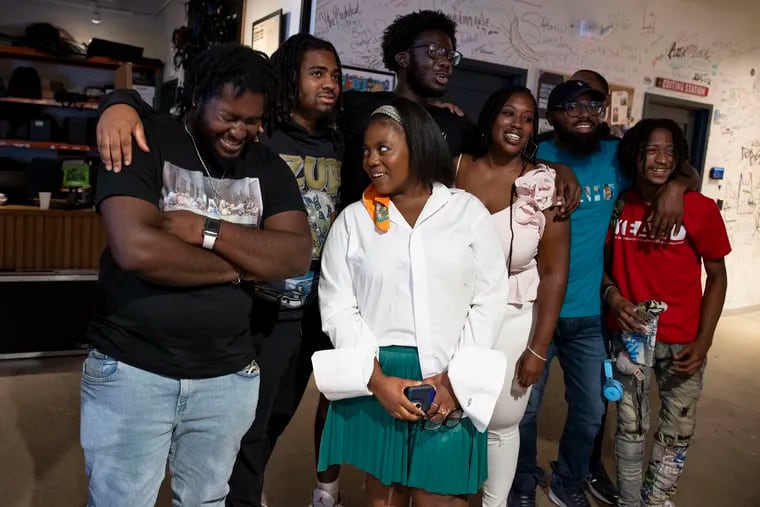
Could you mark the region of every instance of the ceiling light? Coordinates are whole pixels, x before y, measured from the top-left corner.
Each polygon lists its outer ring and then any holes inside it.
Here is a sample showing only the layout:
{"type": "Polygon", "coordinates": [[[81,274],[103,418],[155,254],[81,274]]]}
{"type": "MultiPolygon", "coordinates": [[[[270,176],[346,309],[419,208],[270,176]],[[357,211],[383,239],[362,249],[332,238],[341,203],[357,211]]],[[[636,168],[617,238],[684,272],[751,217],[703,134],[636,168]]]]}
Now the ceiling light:
{"type": "Polygon", "coordinates": [[[94,8],[91,20],[92,23],[97,25],[101,23],[101,17],[100,13],[98,9],[97,2],[93,2],[93,8],[94,8]]]}

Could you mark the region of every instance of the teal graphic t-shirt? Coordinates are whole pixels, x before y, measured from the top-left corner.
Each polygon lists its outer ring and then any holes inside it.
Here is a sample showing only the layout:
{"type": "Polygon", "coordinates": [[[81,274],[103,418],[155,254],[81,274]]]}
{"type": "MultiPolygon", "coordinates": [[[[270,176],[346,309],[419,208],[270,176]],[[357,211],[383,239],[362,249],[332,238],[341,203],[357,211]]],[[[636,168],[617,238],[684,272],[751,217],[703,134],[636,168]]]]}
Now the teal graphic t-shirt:
{"type": "Polygon", "coordinates": [[[589,156],[576,156],[560,148],[552,138],[540,143],[537,155],[540,159],[550,162],[558,162],[572,168],[580,184],[582,193],[579,207],[570,215],[571,231],[570,260],[568,282],[565,298],[560,314],[560,318],[573,318],[601,315],[600,288],[603,270],[604,246],[606,234],[614,204],[620,192],[628,188],[628,182],[621,175],[617,157],[618,140],[602,140],[600,151],[589,156]]]}

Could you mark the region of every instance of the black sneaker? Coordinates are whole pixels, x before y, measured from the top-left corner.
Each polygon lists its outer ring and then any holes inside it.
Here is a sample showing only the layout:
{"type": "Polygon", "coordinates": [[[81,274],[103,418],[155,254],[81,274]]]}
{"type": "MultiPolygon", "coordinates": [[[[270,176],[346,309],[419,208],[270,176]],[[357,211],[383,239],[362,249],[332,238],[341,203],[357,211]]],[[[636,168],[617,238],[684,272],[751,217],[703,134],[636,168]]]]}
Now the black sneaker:
{"type": "Polygon", "coordinates": [[[607,473],[603,465],[600,464],[592,469],[584,484],[588,491],[596,498],[602,502],[611,505],[616,505],[618,498],[618,489],[607,473]]]}
{"type": "Polygon", "coordinates": [[[549,500],[560,507],[591,507],[584,490],[582,487],[571,489],[552,484],[550,487],[548,495],[549,500]]]}
{"type": "Polygon", "coordinates": [[[508,496],[507,503],[507,507],[536,507],[536,499],[535,490],[529,493],[519,494],[513,490],[511,490],[508,496]]]}

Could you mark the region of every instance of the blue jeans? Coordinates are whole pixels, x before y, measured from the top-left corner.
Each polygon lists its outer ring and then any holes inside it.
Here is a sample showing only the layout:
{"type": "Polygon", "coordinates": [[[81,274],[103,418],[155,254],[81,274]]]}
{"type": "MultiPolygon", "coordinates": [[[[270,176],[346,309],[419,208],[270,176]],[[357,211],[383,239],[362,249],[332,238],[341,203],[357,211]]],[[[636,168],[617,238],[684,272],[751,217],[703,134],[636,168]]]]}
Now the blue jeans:
{"type": "Polygon", "coordinates": [[[575,318],[560,318],[555,329],[554,338],[547,354],[547,363],[543,376],[533,387],[526,411],[520,424],[520,446],[517,470],[513,488],[518,493],[526,493],[535,490],[537,482],[537,417],[549,374],[549,365],[556,354],[564,372],[565,396],[568,406],[567,418],[560,442],[558,466],[552,478],[552,484],[559,487],[572,488],[581,487],[589,471],[589,462],[605,408],[603,393],[603,362],[607,357],[607,349],[602,328],[602,318],[598,316],[575,318]]]}
{"type": "Polygon", "coordinates": [[[228,490],[227,482],[243,435],[253,422],[258,398],[259,380],[258,367],[219,377],[204,379],[173,379],[138,369],[93,349],[83,364],[81,387],[81,439],[89,485],[88,507],[154,507],[168,460],[172,481],[172,500],[174,506],[223,506],[228,490]]]}

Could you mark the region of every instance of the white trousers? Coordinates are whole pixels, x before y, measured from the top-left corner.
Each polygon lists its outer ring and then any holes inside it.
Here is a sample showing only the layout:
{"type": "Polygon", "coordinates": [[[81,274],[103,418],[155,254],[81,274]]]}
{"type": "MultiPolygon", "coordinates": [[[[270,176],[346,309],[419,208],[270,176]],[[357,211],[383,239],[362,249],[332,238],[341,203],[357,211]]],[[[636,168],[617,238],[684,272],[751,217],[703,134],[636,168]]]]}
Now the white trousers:
{"type": "Polygon", "coordinates": [[[488,480],[484,483],[482,493],[482,507],[502,507],[506,505],[507,497],[515,475],[519,449],[519,424],[525,411],[530,395],[530,389],[513,391],[512,387],[517,361],[525,349],[533,332],[534,312],[533,303],[520,306],[509,305],[507,311],[496,347],[507,355],[508,365],[502,392],[497,402],[488,430],[488,480]]]}

